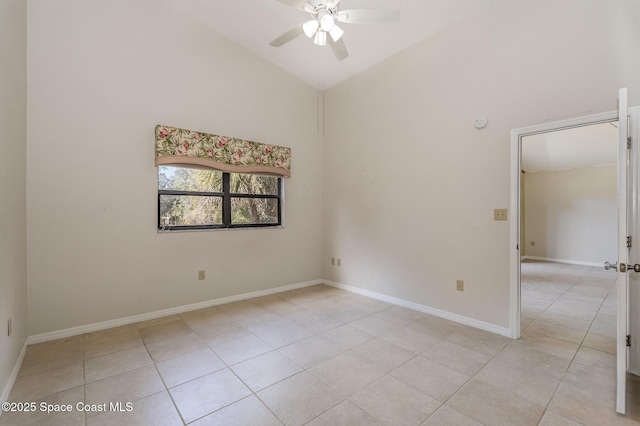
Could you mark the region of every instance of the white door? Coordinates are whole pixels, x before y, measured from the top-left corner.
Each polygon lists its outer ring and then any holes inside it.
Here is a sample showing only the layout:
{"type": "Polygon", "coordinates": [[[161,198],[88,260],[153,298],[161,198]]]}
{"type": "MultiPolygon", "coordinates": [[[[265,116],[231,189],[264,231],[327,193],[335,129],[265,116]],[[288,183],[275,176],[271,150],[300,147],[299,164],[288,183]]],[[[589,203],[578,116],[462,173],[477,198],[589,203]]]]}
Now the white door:
{"type": "Polygon", "coordinates": [[[627,238],[631,235],[629,231],[629,218],[628,209],[631,204],[629,195],[630,181],[631,150],[628,146],[628,122],[627,89],[625,88],[619,91],[619,99],[618,154],[618,262],[617,295],[617,391],[616,412],[625,414],[626,396],[626,379],[628,356],[627,342],[628,328],[628,282],[629,246],[627,238]]]}

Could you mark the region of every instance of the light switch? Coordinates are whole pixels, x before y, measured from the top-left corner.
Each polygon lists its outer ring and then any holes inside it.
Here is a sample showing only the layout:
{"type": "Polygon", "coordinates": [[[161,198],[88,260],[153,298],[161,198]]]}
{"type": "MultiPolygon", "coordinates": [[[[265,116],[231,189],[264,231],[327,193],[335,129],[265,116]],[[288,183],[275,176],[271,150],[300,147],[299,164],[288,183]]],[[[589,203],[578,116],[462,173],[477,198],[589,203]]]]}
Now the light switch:
{"type": "Polygon", "coordinates": [[[507,209],[494,209],[494,220],[502,220],[506,221],[507,219],[507,209]]]}

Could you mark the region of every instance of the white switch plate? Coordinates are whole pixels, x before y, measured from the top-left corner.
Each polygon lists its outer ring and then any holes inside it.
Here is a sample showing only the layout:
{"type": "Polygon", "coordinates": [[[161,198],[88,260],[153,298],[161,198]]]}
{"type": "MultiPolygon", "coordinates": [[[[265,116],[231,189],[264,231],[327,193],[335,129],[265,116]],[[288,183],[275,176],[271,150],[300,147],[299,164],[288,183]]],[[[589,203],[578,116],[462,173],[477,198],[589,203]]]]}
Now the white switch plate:
{"type": "Polygon", "coordinates": [[[506,221],[508,217],[507,211],[509,210],[505,209],[494,209],[494,220],[501,220],[506,221]]]}

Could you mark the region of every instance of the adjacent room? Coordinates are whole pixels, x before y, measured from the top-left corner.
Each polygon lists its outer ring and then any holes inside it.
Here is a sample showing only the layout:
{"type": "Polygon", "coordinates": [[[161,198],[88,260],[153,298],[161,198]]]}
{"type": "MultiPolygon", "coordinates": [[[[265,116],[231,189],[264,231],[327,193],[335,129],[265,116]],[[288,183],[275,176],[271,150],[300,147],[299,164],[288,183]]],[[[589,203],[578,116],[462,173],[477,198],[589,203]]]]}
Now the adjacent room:
{"type": "Polygon", "coordinates": [[[522,140],[521,235],[522,246],[521,295],[521,328],[527,332],[543,332],[580,344],[584,339],[609,353],[616,354],[616,270],[603,268],[604,261],[617,258],[617,122],[613,121],[527,136],[522,140]],[[592,328],[597,332],[585,335],[592,328]]]}
{"type": "Polygon", "coordinates": [[[514,328],[510,271],[510,175],[513,129],[617,110],[618,88],[629,87],[629,106],[640,105],[639,3],[633,0],[401,0],[230,0],[4,0],[0,5],[0,149],[0,329],[0,424],[337,425],[561,424],[608,425],[640,422],[640,384],[636,375],[627,376],[626,415],[616,414],[615,276],[596,265],[615,257],[615,229],[595,229],[589,218],[561,216],[566,203],[608,219],[615,211],[615,159],[586,170],[525,171],[523,212],[522,333],[514,328]],[[556,324],[568,314],[558,291],[580,305],[570,324],[556,324]],[[576,245],[563,244],[573,225],[585,229],[576,245]],[[555,203],[553,212],[537,210],[543,199],[555,203]],[[596,194],[583,206],[579,191],[596,194]],[[563,174],[566,186],[550,183],[563,174]],[[386,21],[360,26],[359,20],[386,21]]]}

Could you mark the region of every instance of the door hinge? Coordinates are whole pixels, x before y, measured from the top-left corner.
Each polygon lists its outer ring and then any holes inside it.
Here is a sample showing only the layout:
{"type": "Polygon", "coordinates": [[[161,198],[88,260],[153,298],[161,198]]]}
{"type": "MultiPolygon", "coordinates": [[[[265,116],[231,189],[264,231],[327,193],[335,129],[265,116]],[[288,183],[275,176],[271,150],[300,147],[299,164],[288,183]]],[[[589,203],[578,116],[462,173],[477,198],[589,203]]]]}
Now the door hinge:
{"type": "Polygon", "coordinates": [[[631,347],[631,337],[632,336],[628,335],[626,337],[626,345],[627,347],[631,347]]]}
{"type": "Polygon", "coordinates": [[[626,238],[627,243],[626,244],[627,248],[631,248],[632,246],[632,236],[627,236],[627,240],[626,238]]]}
{"type": "Polygon", "coordinates": [[[627,139],[627,149],[631,149],[632,147],[632,140],[631,136],[628,136],[627,139]]]}

